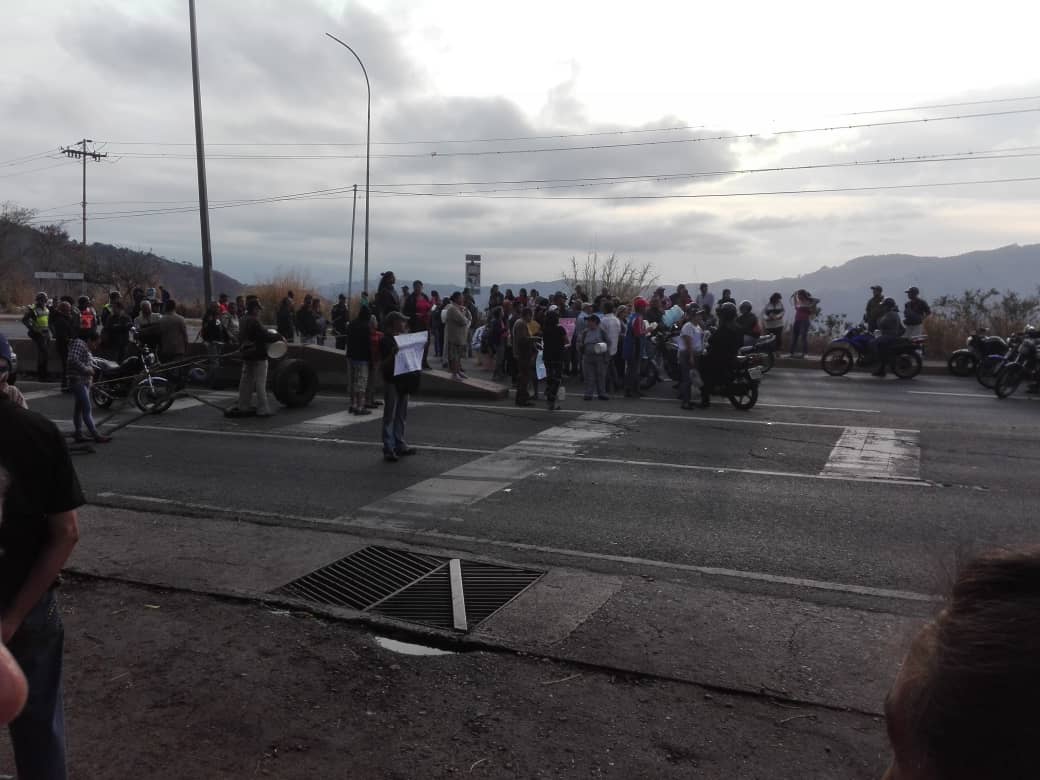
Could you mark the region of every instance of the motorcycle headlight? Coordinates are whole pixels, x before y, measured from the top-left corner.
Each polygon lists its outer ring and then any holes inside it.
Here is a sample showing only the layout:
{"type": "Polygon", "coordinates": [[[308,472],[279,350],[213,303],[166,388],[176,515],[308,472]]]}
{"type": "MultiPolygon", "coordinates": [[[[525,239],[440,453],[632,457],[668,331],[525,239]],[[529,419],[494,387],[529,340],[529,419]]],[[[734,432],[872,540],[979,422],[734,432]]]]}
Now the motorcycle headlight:
{"type": "Polygon", "coordinates": [[[969,336],[966,340],[966,347],[971,348],[973,343],[974,337],[975,336],[969,336]]]}

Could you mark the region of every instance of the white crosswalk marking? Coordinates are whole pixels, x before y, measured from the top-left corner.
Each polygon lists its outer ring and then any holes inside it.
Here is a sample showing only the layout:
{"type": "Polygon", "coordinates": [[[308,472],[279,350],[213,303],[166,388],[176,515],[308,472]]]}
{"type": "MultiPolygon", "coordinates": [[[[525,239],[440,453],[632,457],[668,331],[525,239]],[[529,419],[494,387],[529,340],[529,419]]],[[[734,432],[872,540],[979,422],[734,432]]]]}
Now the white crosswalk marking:
{"type": "MultiPolygon", "coordinates": [[[[328,433],[341,428],[364,423],[382,420],[382,409],[376,409],[367,415],[357,415],[345,410],[310,419],[304,420],[274,429],[277,433],[295,433],[312,436],[328,433]]],[[[409,409],[423,406],[423,402],[409,401],[409,409]]]]}
{"type": "Polygon", "coordinates": [[[821,473],[824,476],[839,476],[920,481],[920,450],[917,431],[860,427],[846,427],[834,447],[821,473]]]}
{"type": "Polygon", "coordinates": [[[476,502],[507,488],[513,482],[524,479],[545,468],[548,460],[555,456],[574,456],[585,446],[617,433],[619,424],[625,421],[625,415],[616,413],[586,413],[571,421],[546,429],[531,437],[508,446],[499,451],[454,468],[436,477],[427,479],[360,509],[357,514],[363,523],[365,517],[380,516],[374,523],[394,525],[393,517],[427,517],[431,511],[444,512],[476,502]]]}

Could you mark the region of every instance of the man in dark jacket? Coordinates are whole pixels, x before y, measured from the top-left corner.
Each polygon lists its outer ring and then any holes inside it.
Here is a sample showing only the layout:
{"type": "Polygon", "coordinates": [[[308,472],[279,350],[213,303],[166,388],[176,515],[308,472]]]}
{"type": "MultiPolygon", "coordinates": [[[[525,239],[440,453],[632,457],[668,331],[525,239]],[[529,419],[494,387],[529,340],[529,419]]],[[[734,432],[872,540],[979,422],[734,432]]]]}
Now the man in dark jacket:
{"type": "Polygon", "coordinates": [[[387,330],[382,339],[380,352],[384,386],[384,407],[382,433],[384,461],[397,462],[399,458],[416,454],[416,450],[408,446],[405,439],[405,432],[409,395],[418,389],[421,376],[420,370],[395,375],[395,365],[398,346],[395,337],[404,333],[407,319],[400,311],[392,311],[387,314],[383,327],[387,330]]]}
{"type": "Polygon", "coordinates": [[[315,344],[319,329],[317,323],[313,310],[313,297],[308,293],[304,298],[303,303],[296,314],[295,322],[297,331],[299,332],[301,344],[315,344]]]}
{"type": "Polygon", "coordinates": [[[883,305],[884,314],[878,319],[878,328],[881,334],[875,343],[879,364],[873,375],[881,377],[885,376],[890,354],[891,345],[898,339],[904,335],[905,330],[900,320],[897,303],[891,298],[884,298],[883,305]]]}
{"type": "Polygon", "coordinates": [[[111,309],[104,326],[102,335],[104,343],[109,353],[115,361],[121,363],[126,356],[129,344],[132,322],[126,313],[122,301],[116,300],[111,305],[111,309]]]}
{"type": "Polygon", "coordinates": [[[871,287],[872,292],[872,296],[866,303],[864,320],[867,325],[868,330],[872,333],[878,328],[878,321],[885,312],[883,304],[884,300],[882,286],[876,285],[871,287]]]}
{"type": "Polygon", "coordinates": [[[280,304],[276,314],[276,327],[278,332],[288,343],[292,343],[294,339],[294,305],[293,292],[290,290],[280,304]]]}
{"type": "Polygon", "coordinates": [[[281,339],[281,336],[268,330],[260,321],[259,316],[263,308],[257,296],[251,295],[246,298],[246,316],[240,321],[240,341],[242,348],[242,369],[239,386],[238,405],[227,412],[228,416],[240,416],[254,413],[258,417],[269,417],[272,413],[269,406],[266,388],[268,368],[267,345],[281,339]],[[254,391],[258,402],[255,407],[250,406],[254,391]]]}
{"type": "Polygon", "coordinates": [[[336,349],[343,350],[346,346],[349,321],[349,311],[346,296],[341,293],[338,298],[338,303],[332,307],[330,315],[333,333],[336,338],[336,349]]]}
{"type": "Polygon", "coordinates": [[[72,308],[70,303],[62,299],[52,311],[49,325],[54,337],[56,349],[61,365],[61,387],[64,392],[68,389],[68,381],[66,376],[68,347],[72,339],[78,335],[79,323],[73,321],[72,308]]]}

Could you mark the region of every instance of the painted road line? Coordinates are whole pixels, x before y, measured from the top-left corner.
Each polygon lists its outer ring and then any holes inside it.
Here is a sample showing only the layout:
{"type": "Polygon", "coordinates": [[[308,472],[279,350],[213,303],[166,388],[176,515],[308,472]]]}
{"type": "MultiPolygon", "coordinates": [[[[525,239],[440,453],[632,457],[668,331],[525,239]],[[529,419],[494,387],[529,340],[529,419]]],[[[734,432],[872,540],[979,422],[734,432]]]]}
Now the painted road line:
{"type": "MultiPolygon", "coordinates": [[[[687,564],[580,550],[544,546],[428,530],[411,530],[406,535],[413,543],[416,537],[423,537],[445,543],[455,542],[501,548],[527,553],[547,554],[567,558],[602,561],[749,581],[790,586],[904,601],[925,602],[939,602],[941,597],[919,592],[882,588],[745,570],[687,564]]],[[[248,509],[241,509],[240,519],[265,524],[312,527],[319,530],[356,531],[372,531],[373,525],[355,522],[350,516],[327,519],[248,509]]],[[[104,506],[106,500],[118,500],[117,506],[127,506],[136,502],[174,512],[179,508],[213,513],[217,516],[228,516],[228,506],[184,502],[157,497],[104,492],[96,495],[102,502],[96,505],[104,506]]]]}
{"type": "MultiPolygon", "coordinates": [[[[338,429],[374,421],[382,422],[382,409],[378,410],[370,410],[372,414],[358,415],[347,410],[337,412],[314,418],[308,419],[281,427],[275,430],[291,433],[300,433],[312,435],[331,432],[338,429]]],[[[425,405],[420,401],[408,401],[410,410],[425,405]]]]}
{"type": "Polygon", "coordinates": [[[1038,400],[1027,396],[1011,396],[1007,399],[1000,399],[993,393],[963,393],[949,392],[927,391],[907,391],[908,394],[921,395],[944,396],[979,398],[994,400],[1038,400]]]}
{"type": "Polygon", "coordinates": [[[48,389],[46,390],[39,390],[23,393],[23,397],[28,401],[37,400],[57,396],[62,394],[61,389],[48,389]]]}
{"type": "Polygon", "coordinates": [[[358,510],[359,515],[374,517],[374,524],[401,528],[408,527],[407,518],[424,517],[431,509],[439,518],[454,510],[476,503],[545,468],[548,459],[574,457],[586,446],[618,433],[624,421],[624,415],[606,412],[585,413],[578,418],[544,430],[528,438],[391,494],[358,510]]]}
{"type": "MultiPolygon", "coordinates": [[[[755,407],[803,410],[828,411],[873,414],[880,414],[881,410],[871,409],[851,408],[820,406],[814,406],[783,404],[774,404],[758,402],[755,407]]],[[[652,397],[644,396],[641,400],[677,404],[679,399],[652,397]]]]}
{"type": "MultiPolygon", "coordinates": [[[[798,479],[906,486],[935,487],[931,482],[889,479],[890,480],[861,476],[847,476],[701,465],[598,457],[587,455],[554,455],[556,460],[591,462],[619,466],[708,472],[720,475],[743,475],[798,479]]],[[[328,445],[381,448],[382,444],[377,440],[356,440],[327,437],[307,436],[283,433],[227,430],[214,430],[168,426],[137,425],[129,426],[136,430],[193,434],[223,437],[227,436],[248,438],[314,442],[328,445]]],[[[499,469],[498,463],[505,464],[509,456],[502,450],[456,447],[431,443],[425,444],[420,442],[413,445],[422,451],[461,453],[480,455],[496,455],[494,469],[499,469]]]]}
{"type": "Polygon", "coordinates": [[[820,476],[836,476],[891,480],[903,480],[916,484],[922,484],[920,477],[920,450],[917,433],[913,432],[882,428],[847,427],[837,441],[820,476]]]}
{"type": "MultiPolygon", "coordinates": [[[[828,424],[741,418],[715,416],[709,412],[692,412],[682,415],[674,415],[637,412],[626,410],[620,413],[629,418],[642,419],[655,419],[679,421],[697,424],[710,424],[729,423],[751,425],[777,426],[837,430],[843,430],[846,426],[838,424],[828,424]]],[[[540,414],[549,414],[555,416],[566,414],[581,414],[581,410],[566,409],[553,412],[535,407],[523,409],[510,406],[512,405],[465,404],[446,402],[426,402],[426,406],[433,407],[459,408],[469,410],[487,410],[507,413],[540,414]]]]}

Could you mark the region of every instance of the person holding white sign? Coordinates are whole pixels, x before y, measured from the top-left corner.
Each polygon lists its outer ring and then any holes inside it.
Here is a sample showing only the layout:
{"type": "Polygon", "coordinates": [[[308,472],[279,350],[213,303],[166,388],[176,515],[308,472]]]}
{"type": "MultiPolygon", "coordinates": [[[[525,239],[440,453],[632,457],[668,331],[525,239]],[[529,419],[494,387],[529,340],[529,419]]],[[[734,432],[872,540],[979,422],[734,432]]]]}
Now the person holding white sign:
{"type": "Polygon", "coordinates": [[[384,407],[382,433],[384,461],[395,462],[401,457],[415,455],[417,450],[408,446],[405,439],[405,430],[409,395],[418,389],[421,376],[422,351],[426,334],[405,334],[406,317],[397,310],[386,315],[384,327],[386,331],[381,344],[381,362],[384,384],[384,407]]]}

